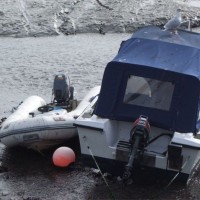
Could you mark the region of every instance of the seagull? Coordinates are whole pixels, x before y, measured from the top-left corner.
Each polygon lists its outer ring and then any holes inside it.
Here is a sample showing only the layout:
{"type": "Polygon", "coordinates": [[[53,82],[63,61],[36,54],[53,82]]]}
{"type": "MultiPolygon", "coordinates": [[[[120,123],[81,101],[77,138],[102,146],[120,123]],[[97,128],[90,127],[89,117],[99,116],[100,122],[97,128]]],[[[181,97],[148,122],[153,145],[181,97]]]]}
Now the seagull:
{"type": "Polygon", "coordinates": [[[182,21],[181,16],[181,9],[177,9],[177,11],[176,16],[169,20],[164,26],[164,31],[167,30],[168,30],[175,33],[176,35],[177,33],[177,29],[181,24],[181,19],[182,21]]]}

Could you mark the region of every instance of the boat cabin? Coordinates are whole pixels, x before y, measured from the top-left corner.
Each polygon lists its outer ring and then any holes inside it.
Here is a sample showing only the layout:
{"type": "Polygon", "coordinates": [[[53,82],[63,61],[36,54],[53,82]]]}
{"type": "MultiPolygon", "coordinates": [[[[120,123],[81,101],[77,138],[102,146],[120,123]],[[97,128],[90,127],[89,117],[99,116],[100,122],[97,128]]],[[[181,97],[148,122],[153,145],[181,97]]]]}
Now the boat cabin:
{"type": "Polygon", "coordinates": [[[154,27],[150,26],[141,29],[135,33],[130,39],[122,42],[118,54],[112,61],[107,64],[104,74],[99,98],[94,112],[97,116],[114,120],[121,121],[133,122],[141,115],[147,116],[151,125],[162,128],[167,130],[185,133],[191,132],[195,134],[199,128],[199,108],[200,86],[200,39],[199,34],[187,31],[179,31],[177,35],[166,31],[162,31],[159,27],[154,27]]]}

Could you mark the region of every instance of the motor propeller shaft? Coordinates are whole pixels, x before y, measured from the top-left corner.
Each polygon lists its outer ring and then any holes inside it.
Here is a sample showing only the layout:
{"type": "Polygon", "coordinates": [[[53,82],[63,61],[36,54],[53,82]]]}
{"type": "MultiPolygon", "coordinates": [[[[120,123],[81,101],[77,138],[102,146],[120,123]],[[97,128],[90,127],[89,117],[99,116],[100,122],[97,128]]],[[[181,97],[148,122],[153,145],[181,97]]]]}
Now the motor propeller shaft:
{"type": "Polygon", "coordinates": [[[148,120],[149,119],[145,116],[140,116],[134,123],[134,125],[130,133],[130,141],[129,139],[130,147],[130,152],[128,162],[125,167],[125,169],[123,175],[123,179],[126,183],[129,180],[132,174],[133,167],[135,160],[139,160],[138,159],[142,154],[146,145],[148,144],[149,137],[150,127],[148,120]]]}

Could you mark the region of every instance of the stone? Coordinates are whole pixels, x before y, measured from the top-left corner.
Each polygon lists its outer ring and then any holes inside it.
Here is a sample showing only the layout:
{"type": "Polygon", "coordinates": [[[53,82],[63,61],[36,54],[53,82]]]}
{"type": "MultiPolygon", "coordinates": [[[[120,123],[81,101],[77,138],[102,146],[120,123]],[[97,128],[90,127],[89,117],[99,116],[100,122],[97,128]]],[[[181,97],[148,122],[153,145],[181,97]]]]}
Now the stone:
{"type": "Polygon", "coordinates": [[[193,19],[196,17],[196,21],[190,23],[195,26],[199,26],[200,13],[199,4],[195,4],[188,0],[139,0],[128,0],[124,1],[118,0],[89,0],[85,1],[79,0],[40,0],[28,1],[22,0],[18,1],[12,0],[7,1],[3,0],[0,0],[0,28],[0,36],[25,37],[30,37],[49,36],[63,34],[94,33],[106,34],[107,33],[116,33],[133,32],[137,29],[145,25],[156,25],[163,26],[174,14],[177,8],[180,8],[184,10],[182,17],[193,19]]]}

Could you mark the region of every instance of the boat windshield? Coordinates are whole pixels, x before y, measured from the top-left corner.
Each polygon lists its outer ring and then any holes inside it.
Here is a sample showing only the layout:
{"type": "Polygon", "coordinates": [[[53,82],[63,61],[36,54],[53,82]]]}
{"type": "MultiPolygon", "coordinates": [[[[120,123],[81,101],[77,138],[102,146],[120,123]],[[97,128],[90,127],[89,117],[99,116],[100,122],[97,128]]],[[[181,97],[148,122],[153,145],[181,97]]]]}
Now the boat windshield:
{"type": "Polygon", "coordinates": [[[175,84],[171,82],[162,81],[154,79],[141,77],[132,75],[128,78],[125,94],[123,101],[124,103],[134,105],[164,110],[168,111],[170,108],[171,103],[175,84]]]}

